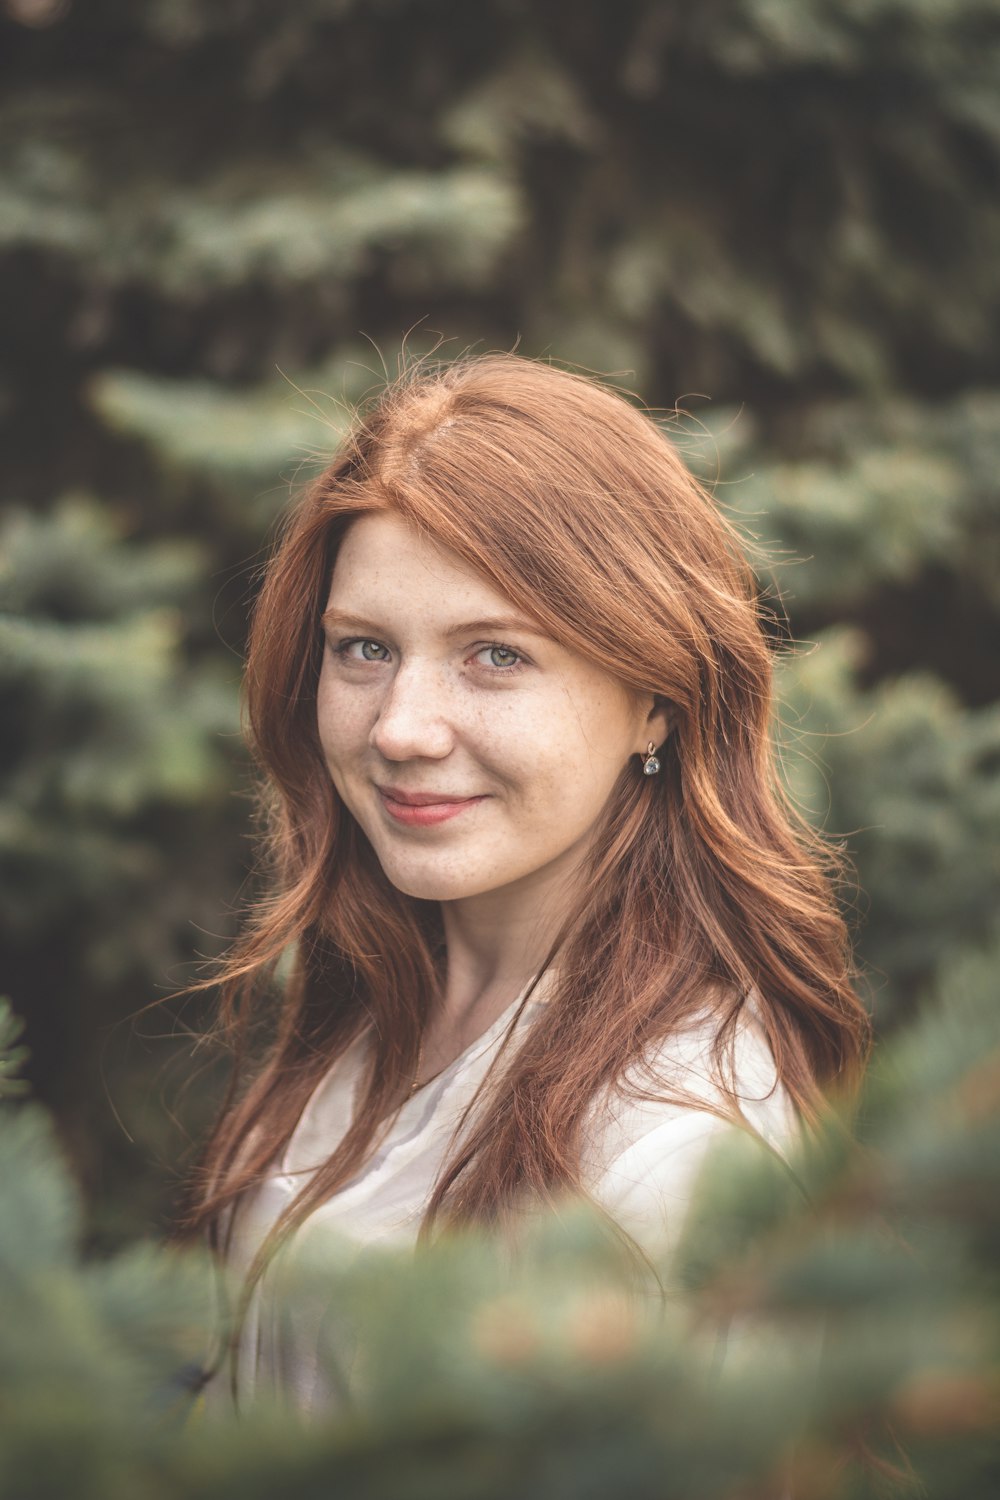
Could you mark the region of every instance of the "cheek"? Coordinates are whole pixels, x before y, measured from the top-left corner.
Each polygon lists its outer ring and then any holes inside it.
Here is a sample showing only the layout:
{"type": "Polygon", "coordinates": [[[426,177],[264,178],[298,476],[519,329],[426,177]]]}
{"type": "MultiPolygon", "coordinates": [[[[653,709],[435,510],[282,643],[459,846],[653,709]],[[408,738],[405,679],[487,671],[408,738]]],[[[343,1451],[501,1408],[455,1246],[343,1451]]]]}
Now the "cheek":
{"type": "Polygon", "coordinates": [[[328,761],[339,761],[349,754],[366,735],[363,704],[356,695],[345,691],[343,686],[325,667],[321,672],[317,694],[317,721],[320,741],[328,761]]]}
{"type": "Polygon", "coordinates": [[[525,804],[527,816],[526,837],[574,841],[590,828],[602,812],[621,767],[602,766],[598,769],[573,760],[572,754],[561,758],[535,779],[525,804]]]}
{"type": "Polygon", "coordinates": [[[467,721],[466,743],[479,762],[502,785],[507,787],[525,807],[541,811],[569,768],[569,726],[560,712],[561,704],[541,696],[501,698],[498,694],[498,700],[485,705],[467,721]]]}
{"type": "Polygon", "coordinates": [[[556,701],[541,705],[521,733],[513,733],[507,739],[509,777],[517,789],[525,818],[525,836],[562,827],[574,838],[591,825],[603,809],[629,757],[628,734],[618,720],[615,703],[598,704],[593,714],[584,720],[573,701],[556,701]]]}

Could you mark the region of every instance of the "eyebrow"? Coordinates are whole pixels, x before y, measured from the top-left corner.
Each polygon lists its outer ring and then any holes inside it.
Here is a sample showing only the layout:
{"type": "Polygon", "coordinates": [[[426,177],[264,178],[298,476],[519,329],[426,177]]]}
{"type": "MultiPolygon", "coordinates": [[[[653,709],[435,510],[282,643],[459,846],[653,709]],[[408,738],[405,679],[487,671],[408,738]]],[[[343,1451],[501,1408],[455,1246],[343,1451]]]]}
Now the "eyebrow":
{"type": "MultiPolygon", "coordinates": [[[[537,625],[521,617],[501,617],[497,616],[462,622],[449,626],[443,633],[448,639],[479,631],[498,633],[512,631],[540,636],[544,635],[537,625]]],[[[385,629],[376,622],[335,608],[328,608],[320,617],[324,626],[368,630],[377,635],[385,629]]]]}

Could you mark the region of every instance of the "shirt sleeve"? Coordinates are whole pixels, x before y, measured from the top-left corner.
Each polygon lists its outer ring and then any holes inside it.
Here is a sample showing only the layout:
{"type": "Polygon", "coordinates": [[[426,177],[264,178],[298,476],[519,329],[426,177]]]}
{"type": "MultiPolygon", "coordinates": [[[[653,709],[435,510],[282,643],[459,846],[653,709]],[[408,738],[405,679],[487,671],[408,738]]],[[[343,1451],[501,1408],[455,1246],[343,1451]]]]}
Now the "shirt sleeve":
{"type": "Polygon", "coordinates": [[[698,1176],[712,1144],[733,1125],[706,1111],[693,1108],[676,1111],[611,1161],[591,1190],[603,1207],[648,1253],[659,1255],[673,1248],[679,1238],[698,1176]]]}
{"type": "Polygon", "coordinates": [[[665,1082],[682,1086],[692,1103],[668,1102],[638,1106],[624,1105],[615,1124],[615,1145],[590,1188],[595,1198],[648,1254],[662,1256],[678,1244],[699,1176],[714,1145],[726,1134],[741,1129],[759,1142],[761,1150],[786,1155],[799,1133],[798,1115],[778,1077],[770,1050],[759,1027],[749,1021],[736,1036],[728,1085],[738,1100],[741,1124],[727,1117],[727,1091],[712,1071],[708,1031],[703,1038],[680,1046],[670,1040],[657,1066],[665,1082]]]}

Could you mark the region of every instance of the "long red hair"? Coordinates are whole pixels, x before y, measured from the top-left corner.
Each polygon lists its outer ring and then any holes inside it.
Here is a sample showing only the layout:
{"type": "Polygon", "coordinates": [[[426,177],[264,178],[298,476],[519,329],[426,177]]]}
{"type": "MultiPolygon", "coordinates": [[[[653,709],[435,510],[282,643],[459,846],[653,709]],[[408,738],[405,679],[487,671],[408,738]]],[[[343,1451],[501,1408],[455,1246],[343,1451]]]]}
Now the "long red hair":
{"type": "Polygon", "coordinates": [[[673,706],[673,731],[661,750],[662,774],[645,778],[636,758],[622,771],[596,833],[584,900],[555,941],[559,975],[549,1003],[492,1079],[434,1189],[423,1224],[498,1220],[520,1197],[578,1189],[590,1108],[655,1046],[714,1005],[720,1060],[751,994],[785,1088],[806,1118],[814,1116],[826,1088],[855,1082],[867,1049],[867,1016],[854,990],[847,932],[835,900],[842,856],[807,827],[782,792],[772,748],[772,653],[742,542],[651,416],[595,380],[503,353],[411,369],[374,401],[287,520],[255,607],[245,687],[252,746],[263,772],[272,885],[223,968],[220,1027],[234,1041],[237,1064],[198,1176],[189,1226],[218,1238],[219,1223],[283,1151],[309,1094],[332,1063],[363,1030],[370,1033],[369,1063],[349,1130],[274,1231],[280,1239],[355,1174],[414,1078],[422,1029],[442,993],[444,955],[439,908],[394,889],[332,785],[319,745],[316,717],[323,612],[338,544],[354,518],[373,511],[396,513],[469,564],[557,640],[641,693],[660,695],[673,706]],[[261,1016],[274,1020],[264,1049],[250,1045],[261,1016]]]}

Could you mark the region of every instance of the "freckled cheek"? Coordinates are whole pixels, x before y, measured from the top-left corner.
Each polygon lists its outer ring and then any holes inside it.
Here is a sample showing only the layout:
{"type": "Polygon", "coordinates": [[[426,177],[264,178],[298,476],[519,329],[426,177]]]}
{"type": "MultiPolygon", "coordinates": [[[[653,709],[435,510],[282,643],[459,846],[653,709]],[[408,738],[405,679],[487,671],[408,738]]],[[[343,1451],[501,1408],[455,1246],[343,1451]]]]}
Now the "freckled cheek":
{"type": "Polygon", "coordinates": [[[575,757],[574,742],[563,733],[549,734],[537,723],[533,732],[513,737],[505,743],[503,757],[492,762],[510,789],[525,828],[534,831],[554,823],[563,825],[568,820],[573,821],[580,803],[579,769],[575,757]]]}
{"type": "Polygon", "coordinates": [[[537,845],[556,849],[564,847],[584,834],[593,824],[601,808],[601,800],[593,796],[591,788],[584,788],[575,783],[570,773],[537,782],[532,797],[524,810],[527,836],[537,845]]]}
{"type": "Polygon", "coordinates": [[[336,783],[339,779],[336,774],[338,767],[347,767],[366,742],[363,717],[351,695],[339,693],[334,684],[326,683],[321,676],[317,700],[317,724],[324,757],[336,783]]]}
{"type": "Polygon", "coordinates": [[[551,795],[551,788],[558,780],[559,768],[566,769],[565,736],[559,728],[553,725],[551,712],[544,703],[535,705],[528,711],[522,706],[509,710],[502,704],[470,717],[465,726],[465,743],[484,768],[493,773],[527,808],[541,807],[551,795]]]}
{"type": "Polygon", "coordinates": [[[593,825],[604,809],[626,761],[626,752],[615,745],[589,746],[579,727],[563,724],[555,735],[535,738],[530,744],[533,754],[530,760],[525,758],[523,745],[520,752],[521,778],[518,783],[523,820],[537,838],[546,839],[550,834],[577,838],[593,825]]]}

